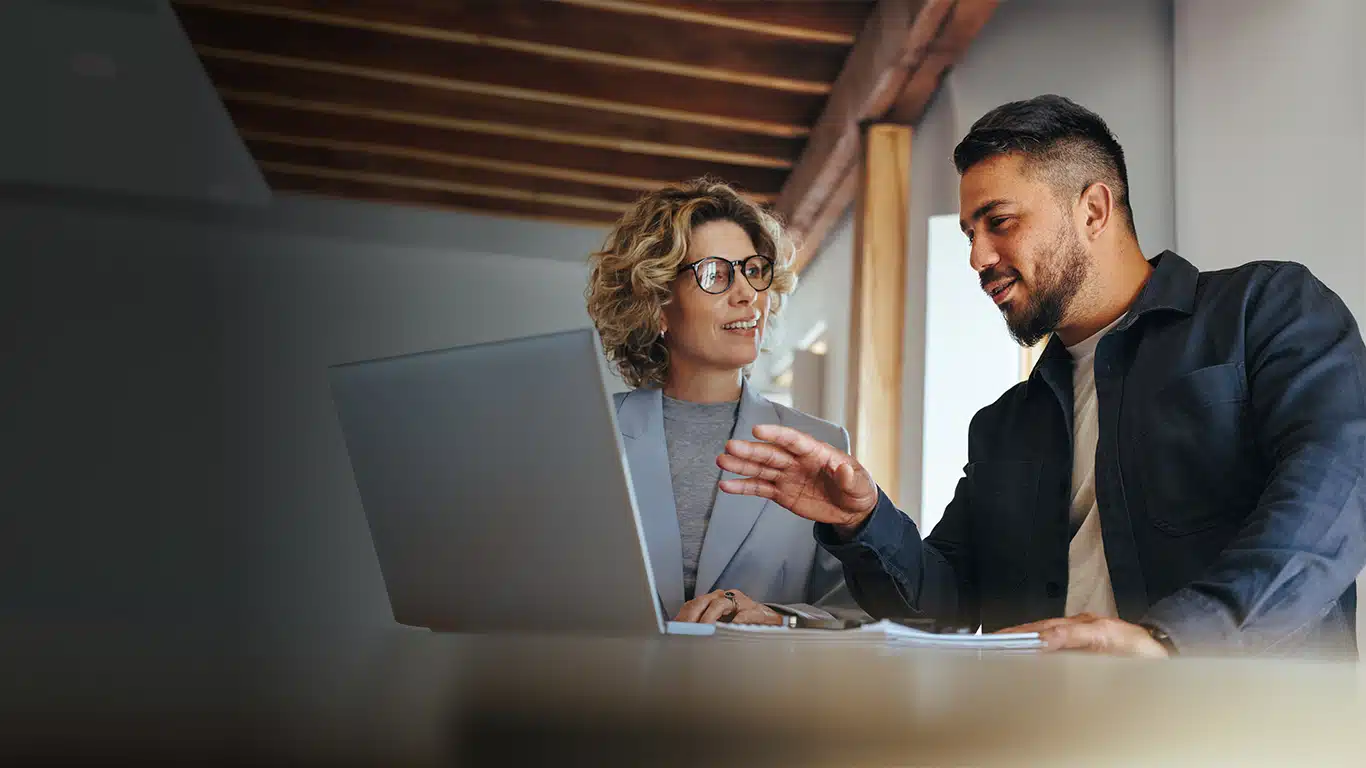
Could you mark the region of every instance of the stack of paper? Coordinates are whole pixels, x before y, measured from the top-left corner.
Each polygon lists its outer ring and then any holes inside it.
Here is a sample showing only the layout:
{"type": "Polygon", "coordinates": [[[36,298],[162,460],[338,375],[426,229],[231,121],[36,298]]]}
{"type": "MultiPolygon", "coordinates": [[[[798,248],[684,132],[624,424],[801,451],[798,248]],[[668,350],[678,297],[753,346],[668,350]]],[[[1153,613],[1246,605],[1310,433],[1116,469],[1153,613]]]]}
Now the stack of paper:
{"type": "MultiPolygon", "coordinates": [[[[759,639],[766,638],[803,642],[843,644],[886,645],[978,651],[1033,651],[1044,647],[1037,633],[989,634],[938,634],[915,629],[884,620],[851,629],[839,630],[815,629],[796,629],[784,627],[733,624],[693,625],[699,629],[704,626],[715,627],[711,632],[689,630],[685,634],[713,634],[717,636],[741,639],[748,638],[759,639]]],[[[682,628],[670,622],[670,634],[683,634],[682,628]]]]}

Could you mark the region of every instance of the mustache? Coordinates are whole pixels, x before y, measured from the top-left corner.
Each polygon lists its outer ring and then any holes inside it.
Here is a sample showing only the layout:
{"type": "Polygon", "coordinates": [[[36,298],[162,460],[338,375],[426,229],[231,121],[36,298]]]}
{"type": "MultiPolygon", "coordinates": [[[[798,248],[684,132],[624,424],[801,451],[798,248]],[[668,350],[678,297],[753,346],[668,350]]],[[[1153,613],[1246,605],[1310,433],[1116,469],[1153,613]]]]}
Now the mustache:
{"type": "Polygon", "coordinates": [[[992,267],[979,274],[979,282],[984,291],[987,285],[1002,279],[1020,279],[1020,274],[1015,270],[1007,268],[1002,268],[992,267]]]}

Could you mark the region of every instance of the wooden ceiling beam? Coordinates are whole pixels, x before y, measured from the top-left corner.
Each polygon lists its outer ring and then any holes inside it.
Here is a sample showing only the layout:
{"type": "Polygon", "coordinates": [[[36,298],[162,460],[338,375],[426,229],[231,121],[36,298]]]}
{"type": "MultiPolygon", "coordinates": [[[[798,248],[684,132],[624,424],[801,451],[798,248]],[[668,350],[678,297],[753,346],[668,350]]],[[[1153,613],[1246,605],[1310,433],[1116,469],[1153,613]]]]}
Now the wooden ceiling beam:
{"type": "Polygon", "coordinates": [[[468,45],[485,46],[567,59],[598,62],[624,68],[673,74],[803,93],[825,94],[837,75],[847,52],[847,45],[783,39],[732,29],[703,29],[679,20],[624,15],[609,10],[536,0],[501,0],[497,2],[433,2],[429,0],[330,0],[324,3],[317,0],[175,0],[176,6],[206,8],[261,17],[274,17],[468,45]]]}
{"type": "Polygon", "coordinates": [[[602,212],[617,215],[626,210],[630,204],[573,195],[569,195],[515,187],[497,186],[436,178],[425,178],[406,175],[290,162],[261,162],[260,167],[265,173],[280,173],[317,179],[353,182],[399,188],[446,192],[470,196],[487,197],[602,212]]]}
{"type": "MultiPolygon", "coordinates": [[[[256,155],[258,146],[269,145],[299,148],[306,152],[318,149],[346,153],[362,153],[367,155],[415,161],[430,165],[461,169],[470,169],[569,182],[619,190],[633,198],[643,192],[655,189],[667,182],[660,180],[625,176],[617,174],[597,173],[566,168],[431,151],[405,146],[392,146],[367,142],[345,141],[319,137],[307,137],[263,132],[241,131],[240,135],[256,155]]],[[[771,202],[773,196],[746,193],[761,204],[771,202]]]]}
{"type": "Polygon", "coordinates": [[[328,179],[279,171],[267,171],[265,176],[273,191],[357,200],[384,204],[416,206],[484,215],[508,216],[520,219],[542,220],[591,228],[604,231],[617,219],[616,214],[540,202],[465,194],[443,190],[393,186],[342,179],[328,179]]]}
{"type": "Polygon", "coordinates": [[[266,94],[261,100],[282,102],[304,98],[309,101],[393,116],[400,123],[406,114],[417,115],[410,122],[427,125],[439,120],[474,132],[486,127],[490,133],[555,136],[566,143],[615,148],[645,153],[772,168],[790,168],[800,151],[801,141],[573,107],[561,106],[382,81],[346,75],[277,68],[261,64],[204,56],[204,65],[221,94],[247,101],[243,94],[266,94]]]}
{"type": "MultiPolygon", "coordinates": [[[[432,180],[458,183],[462,185],[523,191],[553,195],[563,199],[575,198],[602,202],[605,210],[620,211],[638,199],[642,191],[512,172],[508,170],[455,165],[417,157],[367,151],[363,148],[348,148],[317,146],[302,146],[292,143],[248,138],[247,145],[256,161],[263,167],[279,168],[287,165],[320,167],[348,172],[409,178],[421,182],[432,180]]],[[[595,204],[576,207],[600,208],[595,204]]]]}
{"type": "Polygon", "coordinates": [[[586,147],[568,147],[550,142],[384,120],[377,115],[339,115],[329,112],[229,100],[224,100],[239,131],[243,136],[264,134],[403,148],[447,156],[475,158],[636,180],[648,180],[648,188],[705,175],[717,176],[758,195],[776,195],[785,173],[780,170],[638,154],[586,147]]]}
{"type": "Polygon", "coordinates": [[[946,73],[963,54],[991,17],[999,4],[999,0],[959,0],[953,6],[939,33],[929,47],[924,58],[912,72],[900,95],[887,116],[890,121],[911,126],[922,118],[946,73]]]}
{"type": "Polygon", "coordinates": [[[806,136],[807,126],[768,123],[742,120],[707,114],[660,108],[626,102],[594,99],[548,91],[518,88],[361,66],[338,62],[323,61],[238,49],[229,49],[197,44],[193,47],[207,68],[218,62],[254,64],[289,72],[301,72],[367,79],[386,85],[403,85],[487,98],[523,101],[542,106],[578,108],[666,122],[674,122],[770,137],[788,138],[806,136]]]}
{"type": "Polygon", "coordinates": [[[812,132],[807,146],[781,191],[775,207],[804,244],[806,264],[819,248],[829,230],[853,201],[857,187],[849,178],[857,173],[862,123],[893,118],[908,125],[918,121],[944,72],[962,53],[993,12],[999,0],[880,0],[867,22],[812,132]]]}
{"type": "MultiPolygon", "coordinates": [[[[817,215],[827,208],[830,196],[844,184],[845,177],[856,170],[862,123],[876,119],[892,107],[911,70],[929,43],[955,0],[880,0],[869,18],[842,71],[820,118],[815,122],[807,147],[784,186],[776,208],[807,241],[817,215]]],[[[819,242],[808,242],[808,246],[819,247],[819,242]]]]}
{"type": "Polygon", "coordinates": [[[408,112],[399,112],[349,104],[296,98],[267,92],[241,91],[225,88],[218,91],[223,99],[239,103],[250,103],[329,114],[339,117],[366,117],[402,124],[488,134],[582,147],[762,168],[783,169],[791,166],[789,161],[735,153],[580,133],[556,129],[408,112]]]}
{"type": "Polygon", "coordinates": [[[720,3],[716,0],[556,0],[564,3],[611,10],[622,13],[673,19],[720,29],[739,29],[776,37],[846,45],[852,45],[872,5],[868,0],[728,0],[720,3]]]}
{"type": "Polygon", "coordinates": [[[552,59],[536,54],[443,42],[278,18],[250,17],[210,8],[177,6],[181,22],[198,50],[208,49],[255,52],[279,59],[331,65],[333,71],[396,73],[415,83],[471,91],[470,83],[498,87],[508,96],[530,92],[568,95],[581,100],[581,106],[611,103],[663,110],[675,115],[710,115],[722,126],[786,136],[799,135],[821,110],[822,95],[785,92],[669,74],[634,72],[606,64],[552,59]]]}

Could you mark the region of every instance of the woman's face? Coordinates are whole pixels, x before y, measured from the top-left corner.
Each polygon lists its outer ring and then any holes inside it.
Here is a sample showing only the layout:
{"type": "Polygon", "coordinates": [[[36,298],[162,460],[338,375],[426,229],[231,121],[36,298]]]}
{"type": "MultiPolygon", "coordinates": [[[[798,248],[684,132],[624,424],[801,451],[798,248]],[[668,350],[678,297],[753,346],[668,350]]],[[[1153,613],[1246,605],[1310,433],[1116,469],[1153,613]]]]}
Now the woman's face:
{"type": "MultiPolygon", "coordinates": [[[[737,370],[754,363],[761,347],[770,305],[770,291],[757,291],[742,273],[743,267],[704,264],[693,270],[683,271],[672,283],[673,300],[664,308],[665,343],[670,352],[671,364],[683,363],[692,369],[737,370]],[[699,284],[694,271],[700,271],[706,279],[713,268],[718,268],[716,291],[725,286],[724,270],[733,271],[730,287],[720,294],[707,293],[699,284]]],[[[757,253],[755,245],[742,227],[732,221],[714,221],[695,227],[684,265],[710,257],[719,257],[731,262],[741,261],[757,253]]],[[[772,277],[770,265],[764,275],[752,274],[757,284],[763,285],[772,277]]]]}

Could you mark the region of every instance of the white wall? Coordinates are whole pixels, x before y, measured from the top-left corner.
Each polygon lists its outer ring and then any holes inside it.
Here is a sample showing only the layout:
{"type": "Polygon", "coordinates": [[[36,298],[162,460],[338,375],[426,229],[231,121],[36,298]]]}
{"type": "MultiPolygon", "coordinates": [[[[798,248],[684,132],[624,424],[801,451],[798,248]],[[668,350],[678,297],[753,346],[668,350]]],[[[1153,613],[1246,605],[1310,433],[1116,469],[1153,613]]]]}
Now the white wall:
{"type": "Polygon", "coordinates": [[[1359,319],[1366,317],[1366,142],[1366,7],[1358,0],[1245,0],[1233,12],[1224,0],[1178,0],[1175,5],[1175,92],[1177,180],[1177,233],[1181,254],[1206,270],[1262,259],[1303,262],[1343,298],[1359,319]]]}
{"type": "Polygon", "coordinates": [[[508,222],[524,235],[505,237],[495,251],[467,251],[470,243],[505,225],[470,217],[351,203],[284,200],[263,211],[189,209],[53,193],[0,199],[0,246],[11,278],[0,282],[4,326],[17,331],[0,380],[6,481],[0,484],[0,509],[7,510],[0,563],[5,593],[0,622],[88,621],[239,633],[390,626],[392,619],[325,379],[328,364],[583,326],[585,264],[514,254],[549,255],[593,247],[601,232],[525,222],[508,222]],[[445,246],[412,244],[419,234],[437,239],[445,221],[445,246]],[[345,235],[321,236],[318,226],[330,218],[345,235]]]}
{"type": "Polygon", "coordinates": [[[1067,96],[1102,116],[1125,149],[1136,228],[1144,251],[1155,254],[1174,245],[1172,131],[1171,0],[1012,0],[1002,3],[962,59],[947,76],[945,87],[950,91],[957,138],[965,134],[975,120],[1001,103],[1051,93],[1067,96]]]}
{"type": "Polygon", "coordinates": [[[850,316],[848,309],[852,294],[852,270],[853,230],[850,215],[845,215],[832,229],[820,252],[800,277],[797,290],[782,311],[778,331],[767,344],[768,350],[760,359],[753,372],[753,379],[762,386],[768,381],[773,364],[792,352],[807,335],[823,324],[828,347],[824,369],[823,396],[823,417],[840,424],[844,423],[849,353],[850,316]]]}
{"type": "MultiPolygon", "coordinates": [[[[1175,0],[1175,148],[1177,164],[1177,240],[1181,254],[1203,269],[1215,269],[1261,259],[1298,261],[1306,265],[1347,303],[1360,323],[1366,320],[1366,4],[1356,0],[1243,0],[1234,5],[1223,0],[1175,0]]],[[[1358,626],[1366,630],[1365,602],[1358,615],[1358,626]]],[[[1366,575],[1358,588],[1366,590],[1366,575]]]]}

